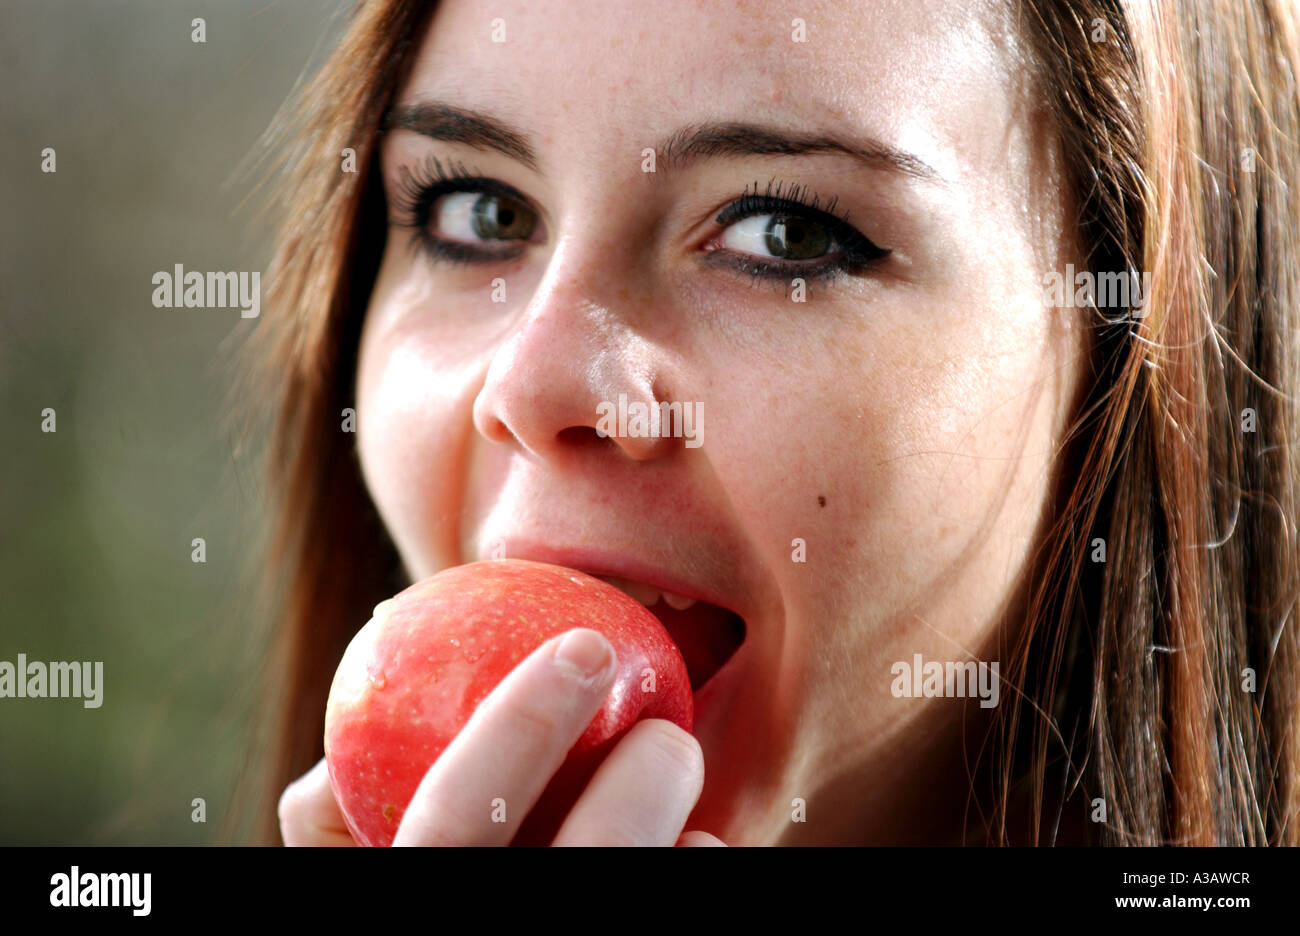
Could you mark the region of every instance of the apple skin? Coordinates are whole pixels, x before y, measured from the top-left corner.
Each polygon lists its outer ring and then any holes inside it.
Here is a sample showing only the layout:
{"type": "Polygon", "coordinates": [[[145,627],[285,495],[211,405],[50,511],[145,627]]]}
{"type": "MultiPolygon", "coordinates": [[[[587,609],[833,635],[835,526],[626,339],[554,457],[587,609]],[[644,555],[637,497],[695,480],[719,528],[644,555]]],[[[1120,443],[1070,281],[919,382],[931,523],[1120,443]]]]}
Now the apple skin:
{"type": "MultiPolygon", "coordinates": [[[[610,584],[573,569],[525,560],[499,559],[449,568],[403,590],[353,637],[335,674],[326,708],[324,747],[332,788],[352,837],[363,845],[391,845],[406,808],[425,773],[469,719],[476,707],[517,664],[550,638],[577,627],[596,629],[610,641],[618,658],[617,673],[606,700],[520,828],[513,844],[548,845],[603,757],[639,718],[663,718],[691,731],[694,701],[682,655],[657,618],[643,605],[610,584]]],[[[488,817],[496,793],[485,791],[483,809],[488,817]]]]}

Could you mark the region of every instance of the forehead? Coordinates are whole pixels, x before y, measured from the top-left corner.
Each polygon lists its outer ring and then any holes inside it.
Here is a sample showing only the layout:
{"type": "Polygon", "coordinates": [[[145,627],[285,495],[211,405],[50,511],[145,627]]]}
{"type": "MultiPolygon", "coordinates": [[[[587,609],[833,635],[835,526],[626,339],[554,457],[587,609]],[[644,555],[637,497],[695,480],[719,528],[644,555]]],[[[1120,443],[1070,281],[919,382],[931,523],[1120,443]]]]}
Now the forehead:
{"type": "Polygon", "coordinates": [[[484,5],[474,0],[448,0],[439,3],[399,102],[431,98],[492,115],[530,134],[544,164],[559,151],[590,156],[631,148],[634,154],[689,123],[751,119],[806,130],[855,130],[908,150],[953,180],[999,157],[1018,84],[1001,5],[978,0],[845,0],[805,3],[612,0],[580,5],[560,0],[522,0],[484,5]]]}

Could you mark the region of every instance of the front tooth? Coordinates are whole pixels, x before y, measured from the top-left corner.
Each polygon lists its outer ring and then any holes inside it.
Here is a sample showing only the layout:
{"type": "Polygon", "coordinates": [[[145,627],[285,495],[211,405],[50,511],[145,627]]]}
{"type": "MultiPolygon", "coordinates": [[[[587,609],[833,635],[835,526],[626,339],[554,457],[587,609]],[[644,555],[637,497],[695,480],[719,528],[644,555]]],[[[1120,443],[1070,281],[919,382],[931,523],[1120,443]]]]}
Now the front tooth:
{"type": "Polygon", "coordinates": [[[679,611],[684,610],[692,606],[696,603],[695,599],[684,597],[668,592],[663,592],[663,600],[672,608],[679,611]]]}

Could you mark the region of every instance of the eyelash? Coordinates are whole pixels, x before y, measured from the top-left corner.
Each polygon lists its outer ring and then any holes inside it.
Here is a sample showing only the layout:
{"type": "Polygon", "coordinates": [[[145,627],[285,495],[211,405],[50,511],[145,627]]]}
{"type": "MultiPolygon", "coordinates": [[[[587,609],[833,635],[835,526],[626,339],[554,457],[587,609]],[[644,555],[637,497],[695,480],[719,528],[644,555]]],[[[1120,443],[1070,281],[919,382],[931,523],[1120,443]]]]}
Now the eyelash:
{"type": "MultiPolygon", "coordinates": [[[[750,217],[773,214],[785,214],[824,225],[838,249],[835,253],[809,261],[770,260],[733,252],[725,248],[715,248],[705,253],[703,262],[732,269],[755,285],[761,280],[771,283],[787,282],[796,277],[830,283],[842,275],[862,275],[888,256],[891,251],[878,247],[849,223],[847,211],[837,214],[835,197],[822,208],[819,198],[806,187],[794,184],[787,188],[778,179],[770,180],[761,194],[755,181],[752,193],[747,185],[741,196],[724,207],[714,221],[724,229],[750,217]]],[[[394,195],[394,225],[413,230],[412,244],[438,262],[467,265],[510,261],[523,254],[527,241],[494,251],[436,237],[428,231],[432,210],[442,196],[459,192],[486,193],[528,204],[526,197],[510,186],[468,170],[464,165],[448,161],[446,166],[434,155],[414,167],[402,166],[394,195]]]]}
{"type": "Polygon", "coordinates": [[[783,192],[783,182],[775,179],[768,182],[761,195],[756,181],[752,194],[747,187],[740,197],[726,206],[715,219],[715,223],[725,228],[751,217],[783,214],[817,222],[825,227],[839,248],[838,253],[804,262],[775,259],[767,260],[746,255],[730,254],[721,247],[705,255],[705,262],[721,263],[750,277],[752,285],[760,279],[788,282],[796,277],[822,280],[828,284],[841,275],[862,275],[892,252],[877,246],[850,224],[848,212],[837,213],[835,207],[838,199],[834,197],[823,208],[817,195],[804,186],[793,184],[783,192]]]}
{"type": "Polygon", "coordinates": [[[432,208],[442,196],[459,192],[492,194],[527,204],[527,199],[512,187],[470,171],[462,164],[448,161],[446,169],[436,156],[429,155],[425,161],[413,168],[402,166],[394,194],[394,225],[413,230],[412,246],[422,249],[433,259],[453,264],[471,264],[501,262],[514,259],[523,252],[525,244],[516,244],[504,249],[491,252],[470,245],[436,238],[428,231],[432,208]]]}

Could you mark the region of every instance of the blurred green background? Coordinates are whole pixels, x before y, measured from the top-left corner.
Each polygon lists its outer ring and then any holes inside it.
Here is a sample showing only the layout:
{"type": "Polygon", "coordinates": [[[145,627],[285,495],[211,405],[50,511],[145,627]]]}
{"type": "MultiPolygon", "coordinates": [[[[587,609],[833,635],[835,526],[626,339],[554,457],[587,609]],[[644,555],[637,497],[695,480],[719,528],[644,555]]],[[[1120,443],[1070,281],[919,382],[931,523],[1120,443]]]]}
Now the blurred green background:
{"type": "Polygon", "coordinates": [[[326,53],[349,3],[320,0],[147,0],[3,0],[0,7],[0,415],[0,660],[104,661],[103,707],[87,710],[78,699],[0,699],[0,844],[186,844],[249,840],[246,822],[227,827],[235,782],[247,768],[247,752],[269,623],[252,596],[267,512],[255,440],[239,456],[226,409],[239,349],[259,320],[241,320],[239,309],[153,308],[151,276],[159,270],[266,271],[271,241],[245,162],[302,74],[326,53]],[[43,148],[55,148],[57,172],[41,172],[43,148]],[[206,539],[206,563],[191,561],[193,538],[206,539]],[[42,409],[55,409],[57,432],[42,432],[42,409]],[[206,21],[206,43],[191,41],[195,16],[206,21]],[[206,823],[191,821],[195,797],[206,800],[206,823]]]}

